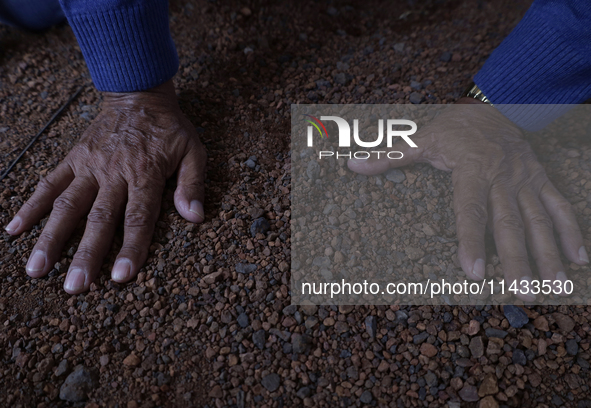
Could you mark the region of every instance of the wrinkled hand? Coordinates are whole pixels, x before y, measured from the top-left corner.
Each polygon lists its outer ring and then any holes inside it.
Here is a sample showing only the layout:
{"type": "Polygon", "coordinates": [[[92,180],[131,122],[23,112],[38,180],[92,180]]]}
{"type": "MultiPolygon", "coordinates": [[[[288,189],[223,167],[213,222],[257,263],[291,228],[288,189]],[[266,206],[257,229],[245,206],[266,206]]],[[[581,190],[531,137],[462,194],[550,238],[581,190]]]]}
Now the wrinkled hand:
{"type": "Polygon", "coordinates": [[[203,206],[206,153],[192,125],[182,113],[178,105],[173,84],[169,82],[145,92],[123,93],[106,93],[101,112],[62,163],[48,176],[39,183],[34,194],[23,206],[6,228],[10,234],[17,235],[30,228],[51,210],[51,215],[28,260],[26,271],[32,277],[38,278],[47,275],[60,258],[62,249],[81,219],[88,214],[85,232],[70,267],[63,287],[68,293],[75,294],[86,291],[99,272],[104,258],[110,249],[116,228],[124,215],[124,241],[113,268],[111,278],[118,282],[126,282],[133,278],[146,260],[156,221],[159,215],[162,195],[166,180],[178,171],[177,188],[174,195],[175,206],[181,215],[190,222],[202,222],[204,218],[203,206]]]}
{"type": "Polygon", "coordinates": [[[535,260],[541,279],[565,281],[566,277],[553,234],[553,227],[558,231],[563,252],[570,261],[582,265],[589,262],[580,231],[570,205],[548,179],[544,170],[521,131],[494,108],[472,99],[462,98],[453,113],[444,113],[411,137],[419,148],[410,148],[405,143],[397,144],[394,149],[404,152],[404,158],[400,160],[379,159],[351,160],[347,164],[352,171],[367,175],[375,175],[394,167],[398,167],[417,162],[426,162],[441,170],[451,171],[454,190],[453,203],[459,242],[458,255],[462,268],[468,277],[478,280],[485,278],[485,229],[487,225],[492,230],[507,284],[517,281],[517,287],[524,291],[518,295],[522,300],[533,301],[536,297],[526,293],[522,280],[531,280],[532,274],[528,260],[527,246],[535,260]]]}

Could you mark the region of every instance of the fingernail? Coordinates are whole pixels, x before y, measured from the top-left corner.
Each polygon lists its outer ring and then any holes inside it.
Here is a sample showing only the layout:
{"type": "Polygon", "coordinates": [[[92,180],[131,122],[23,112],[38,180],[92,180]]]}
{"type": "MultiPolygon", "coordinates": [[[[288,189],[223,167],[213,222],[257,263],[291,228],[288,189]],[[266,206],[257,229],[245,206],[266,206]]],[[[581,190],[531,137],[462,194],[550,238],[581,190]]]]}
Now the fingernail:
{"type": "Polygon", "coordinates": [[[112,270],[112,274],[111,275],[112,279],[118,282],[123,282],[128,280],[131,274],[131,261],[125,258],[121,258],[116,261],[112,270]]]}
{"type": "Polygon", "coordinates": [[[79,292],[85,288],[86,275],[80,268],[76,268],[69,271],[66,278],[64,285],[64,290],[72,292],[79,292]]]}
{"type": "Polygon", "coordinates": [[[21,224],[21,220],[18,216],[14,218],[13,219],[5,228],[6,231],[10,233],[12,233],[16,231],[20,226],[21,224]]]}
{"type": "Polygon", "coordinates": [[[204,220],[204,213],[203,206],[201,202],[197,200],[193,200],[190,204],[189,211],[196,214],[200,217],[201,217],[201,220],[204,220]]]}
{"type": "Polygon", "coordinates": [[[474,275],[480,279],[484,279],[485,277],[485,264],[484,260],[479,258],[474,264],[472,273],[474,275]]]}
{"type": "Polygon", "coordinates": [[[579,257],[581,262],[589,263],[589,259],[586,251],[584,247],[585,246],[581,246],[579,250],[579,257]]]}
{"type": "Polygon", "coordinates": [[[36,250],[31,256],[28,261],[26,266],[26,270],[29,274],[42,271],[45,267],[47,260],[45,252],[41,250],[36,250]]]}
{"type": "Polygon", "coordinates": [[[531,284],[532,280],[530,276],[523,276],[519,282],[519,293],[521,297],[524,301],[534,301],[536,298],[536,296],[529,292],[533,289],[531,284]],[[527,287],[527,292],[525,292],[526,288],[522,287],[521,282],[524,281],[524,280],[528,282],[527,287]]]}
{"type": "Polygon", "coordinates": [[[566,274],[563,272],[561,271],[556,274],[556,280],[561,280],[559,281],[566,282],[568,280],[566,274]]]}

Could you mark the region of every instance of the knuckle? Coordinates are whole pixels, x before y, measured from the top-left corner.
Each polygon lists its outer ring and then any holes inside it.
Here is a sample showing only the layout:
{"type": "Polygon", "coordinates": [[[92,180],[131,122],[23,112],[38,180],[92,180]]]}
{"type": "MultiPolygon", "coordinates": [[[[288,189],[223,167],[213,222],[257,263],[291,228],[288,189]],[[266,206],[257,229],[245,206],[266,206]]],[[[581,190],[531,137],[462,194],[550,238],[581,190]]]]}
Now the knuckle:
{"type": "Polygon", "coordinates": [[[91,263],[95,261],[99,258],[99,255],[96,249],[90,246],[80,246],[77,250],[74,257],[77,261],[80,261],[86,263],[91,263]]]}
{"type": "Polygon", "coordinates": [[[487,219],[488,215],[487,209],[485,205],[481,203],[477,202],[470,202],[463,205],[460,209],[458,213],[458,221],[460,222],[465,220],[475,222],[481,223],[485,223],[487,219]]]}
{"type": "Polygon", "coordinates": [[[517,270],[524,271],[529,271],[529,260],[526,254],[511,254],[506,256],[505,257],[505,263],[509,265],[508,268],[513,268],[517,270]]]}
{"type": "Polygon", "coordinates": [[[26,211],[30,211],[34,210],[39,206],[39,202],[37,201],[33,198],[31,198],[24,203],[22,209],[24,209],[26,211]]]}
{"type": "Polygon", "coordinates": [[[144,206],[137,206],[127,211],[124,223],[125,227],[146,227],[151,225],[153,217],[149,209],[144,206]]]}
{"type": "Polygon", "coordinates": [[[514,212],[507,212],[507,211],[502,214],[498,216],[494,223],[496,228],[514,230],[523,230],[524,228],[523,220],[521,219],[520,215],[514,212]]]}
{"type": "Polygon", "coordinates": [[[155,194],[157,194],[164,189],[166,182],[165,171],[164,173],[161,167],[163,167],[153,163],[137,176],[128,181],[129,188],[133,190],[134,194],[140,197],[153,198],[155,194]]]}
{"type": "Polygon", "coordinates": [[[39,182],[37,186],[37,190],[42,191],[52,191],[56,189],[56,185],[55,184],[51,179],[50,177],[46,177],[39,181],[39,182]]]}
{"type": "Polygon", "coordinates": [[[113,209],[105,207],[98,207],[91,210],[87,217],[87,223],[94,224],[101,224],[114,225],[116,221],[116,213],[113,209]]]}
{"type": "Polygon", "coordinates": [[[44,229],[40,237],[39,238],[37,245],[41,246],[45,248],[56,247],[58,243],[58,240],[56,235],[53,230],[49,229],[44,229]]]}
{"type": "Polygon", "coordinates": [[[530,223],[532,228],[540,229],[540,228],[552,230],[553,226],[553,224],[551,219],[547,214],[537,213],[539,214],[535,214],[530,217],[530,223]]]}
{"type": "Polygon", "coordinates": [[[66,214],[72,213],[76,212],[77,208],[73,200],[68,196],[63,194],[55,200],[53,205],[53,209],[59,213],[66,214]]]}

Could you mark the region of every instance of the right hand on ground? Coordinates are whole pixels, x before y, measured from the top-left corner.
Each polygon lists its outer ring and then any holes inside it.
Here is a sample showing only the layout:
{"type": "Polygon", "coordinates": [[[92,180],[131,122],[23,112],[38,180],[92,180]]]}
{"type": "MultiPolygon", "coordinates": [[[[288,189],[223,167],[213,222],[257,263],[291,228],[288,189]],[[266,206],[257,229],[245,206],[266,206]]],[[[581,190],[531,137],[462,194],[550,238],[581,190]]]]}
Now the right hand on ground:
{"type": "Polygon", "coordinates": [[[411,137],[418,147],[412,148],[403,143],[396,145],[396,150],[404,152],[404,158],[396,161],[386,158],[362,160],[353,159],[348,162],[349,169],[364,175],[380,174],[392,168],[419,162],[428,163],[440,170],[451,171],[454,190],[453,202],[459,243],[458,256],[462,268],[468,277],[478,280],[485,279],[485,229],[487,225],[492,230],[504,273],[507,287],[515,281],[524,292],[518,295],[522,300],[533,301],[536,297],[526,292],[521,281],[532,281],[532,273],[528,259],[528,247],[536,262],[541,279],[565,282],[567,278],[553,234],[553,228],[559,233],[563,253],[572,262],[583,265],[589,262],[583,243],[583,239],[570,204],[551,183],[521,131],[494,108],[473,99],[464,98],[453,115],[445,112],[411,137]]]}

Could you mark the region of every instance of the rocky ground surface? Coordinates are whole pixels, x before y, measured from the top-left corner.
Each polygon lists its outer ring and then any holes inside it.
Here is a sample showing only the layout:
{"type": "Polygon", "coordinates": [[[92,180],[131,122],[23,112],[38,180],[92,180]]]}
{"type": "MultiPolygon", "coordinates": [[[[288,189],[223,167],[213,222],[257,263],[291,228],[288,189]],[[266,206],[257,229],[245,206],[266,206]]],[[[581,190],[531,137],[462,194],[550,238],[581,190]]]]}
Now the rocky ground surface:
{"type": "MultiPolygon", "coordinates": [[[[240,407],[427,406],[590,407],[591,314],[587,307],[353,307],[297,307],[290,304],[290,103],[452,103],[487,57],[525,12],[528,1],[368,1],[235,2],[171,2],[171,26],[182,63],[176,81],[182,108],[196,126],[209,152],[205,224],[189,225],[175,212],[169,185],[148,260],[135,282],[119,286],[108,279],[115,248],[89,293],[70,297],[61,288],[84,225],[63,251],[62,259],[46,279],[29,279],[24,272],[25,261],[41,230],[41,225],[15,239],[0,232],[0,405],[15,407],[81,406],[138,407],[179,406],[240,407]]],[[[38,35],[0,27],[0,172],[78,86],[90,82],[82,56],[70,29],[64,25],[38,35]]],[[[0,185],[0,223],[4,225],[30,195],[38,181],[64,157],[100,109],[100,95],[89,86],[0,185]]],[[[565,134],[535,144],[543,163],[563,193],[574,205],[589,249],[591,245],[591,147],[589,141],[574,140],[565,134]]],[[[402,183],[409,226],[421,217],[410,195],[428,188],[432,180],[417,166],[393,182],[402,183]]],[[[451,208],[436,208],[442,232],[454,227],[451,208]]],[[[441,252],[437,262],[453,262],[454,245],[441,252]]]]}

